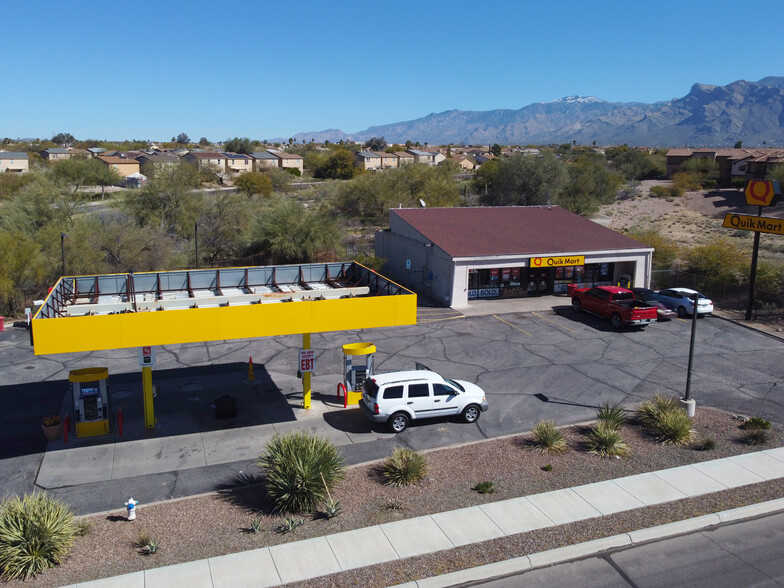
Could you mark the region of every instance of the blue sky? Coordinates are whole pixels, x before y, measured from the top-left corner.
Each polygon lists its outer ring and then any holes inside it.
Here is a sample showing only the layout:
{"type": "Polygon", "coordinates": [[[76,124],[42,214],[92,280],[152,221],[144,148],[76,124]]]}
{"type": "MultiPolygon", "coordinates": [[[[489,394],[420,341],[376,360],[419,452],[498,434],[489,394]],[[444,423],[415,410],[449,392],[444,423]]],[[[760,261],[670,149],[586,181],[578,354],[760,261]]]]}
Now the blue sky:
{"type": "Polygon", "coordinates": [[[769,75],[784,75],[784,51],[775,37],[784,17],[784,1],[762,0],[746,5],[725,1],[534,1],[450,2],[396,0],[385,2],[297,1],[207,1],[141,0],[136,2],[27,0],[12,17],[0,20],[0,69],[4,82],[0,97],[0,137],[50,137],[57,132],[69,132],[79,139],[168,139],[183,131],[195,140],[203,136],[213,141],[238,136],[264,140],[335,127],[349,133],[453,109],[467,110],[518,109],[535,102],[547,102],[569,95],[591,95],[606,100],[651,102],[685,96],[694,82],[723,85],[739,79],[756,80],[769,75]]]}

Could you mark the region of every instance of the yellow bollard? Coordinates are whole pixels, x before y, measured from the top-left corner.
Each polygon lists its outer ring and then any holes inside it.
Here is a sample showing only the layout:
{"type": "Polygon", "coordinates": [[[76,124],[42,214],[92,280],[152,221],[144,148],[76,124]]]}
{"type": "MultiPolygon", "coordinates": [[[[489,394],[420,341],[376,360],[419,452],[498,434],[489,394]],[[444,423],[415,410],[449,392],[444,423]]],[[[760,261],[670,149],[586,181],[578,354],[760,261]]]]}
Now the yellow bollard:
{"type": "Polygon", "coordinates": [[[152,379],[152,367],[142,367],[143,390],[144,408],[145,428],[148,429],[155,428],[156,424],[156,420],[154,416],[153,388],[152,379]]]}
{"type": "MultiPolygon", "coordinates": [[[[303,390],[303,409],[311,409],[311,372],[307,371],[302,374],[303,390]]],[[[303,333],[303,349],[307,350],[311,348],[311,337],[310,333],[303,333]]]]}

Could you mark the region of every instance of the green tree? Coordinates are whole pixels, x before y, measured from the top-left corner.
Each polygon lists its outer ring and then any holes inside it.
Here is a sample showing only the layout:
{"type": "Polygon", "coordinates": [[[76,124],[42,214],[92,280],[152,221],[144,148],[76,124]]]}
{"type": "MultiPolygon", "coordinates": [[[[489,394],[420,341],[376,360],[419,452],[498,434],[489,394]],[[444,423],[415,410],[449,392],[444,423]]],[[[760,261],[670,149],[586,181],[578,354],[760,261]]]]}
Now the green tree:
{"type": "Polygon", "coordinates": [[[498,173],[499,160],[490,160],[482,164],[475,173],[473,179],[473,190],[479,194],[487,194],[495,181],[498,173]]]}
{"type": "Polygon", "coordinates": [[[502,147],[499,143],[494,143],[490,148],[490,153],[497,157],[500,157],[502,153],[502,147]]]}
{"type": "Polygon", "coordinates": [[[371,151],[383,151],[387,148],[387,143],[384,137],[374,137],[369,140],[365,143],[366,148],[371,151]]]}
{"type": "Polygon", "coordinates": [[[254,252],[265,252],[273,263],[293,263],[318,261],[324,259],[333,259],[340,245],[341,233],[336,221],[323,209],[306,209],[291,199],[280,197],[260,212],[251,231],[254,252]]]}
{"type": "Polygon", "coordinates": [[[193,229],[193,224],[204,210],[204,198],[202,193],[191,191],[193,179],[193,168],[186,162],[172,168],[160,170],[153,179],[138,192],[128,193],[123,200],[121,207],[132,216],[140,226],[155,227],[170,235],[189,236],[193,229]]]}
{"type": "Polygon", "coordinates": [[[357,175],[358,169],[354,164],[354,156],[348,150],[342,149],[338,149],[331,154],[326,162],[320,167],[314,170],[314,176],[319,178],[332,179],[350,179],[357,175]]]}
{"type": "Polygon", "coordinates": [[[779,187],[784,187],[784,165],[779,164],[769,169],[767,174],[766,179],[771,180],[775,180],[779,182],[779,187]]]}
{"type": "Polygon", "coordinates": [[[607,170],[602,157],[580,156],[576,162],[568,166],[569,180],[562,193],[555,201],[561,206],[577,214],[586,215],[596,212],[601,204],[611,203],[622,182],[621,178],[607,170]]]}
{"type": "Polygon", "coordinates": [[[683,257],[686,271],[701,276],[728,282],[737,282],[746,275],[748,254],[738,245],[724,238],[720,238],[708,244],[695,246],[687,249],[683,252],[683,257]]]}
{"type": "Polygon", "coordinates": [[[664,175],[664,159],[661,155],[653,156],[648,155],[638,150],[630,148],[627,144],[619,147],[610,148],[606,150],[605,155],[609,163],[624,177],[628,180],[637,180],[652,179],[664,175]]]}
{"type": "Polygon", "coordinates": [[[538,156],[517,154],[499,161],[497,174],[487,194],[479,194],[482,204],[493,206],[522,205],[540,205],[556,201],[566,184],[568,175],[564,163],[547,151],[538,156]]]}
{"type": "Polygon", "coordinates": [[[235,138],[226,140],[224,147],[226,151],[241,154],[249,154],[253,152],[253,147],[249,138],[245,137],[242,138],[236,137],[235,138]]]}
{"type": "Polygon", "coordinates": [[[190,139],[188,135],[185,133],[181,133],[177,135],[175,142],[179,143],[180,144],[186,144],[190,143],[190,139]]]}
{"type": "Polygon", "coordinates": [[[256,194],[261,194],[268,197],[273,191],[273,184],[271,179],[267,175],[257,172],[248,172],[240,175],[234,182],[234,186],[248,196],[256,194]]]}
{"type": "Polygon", "coordinates": [[[734,144],[734,148],[738,149],[742,148],[743,141],[741,139],[734,144]]]}
{"type": "Polygon", "coordinates": [[[52,137],[51,141],[56,144],[64,147],[70,146],[76,141],[73,135],[69,133],[57,133],[52,137]]]}
{"type": "Polygon", "coordinates": [[[209,140],[205,137],[201,137],[199,141],[199,145],[202,146],[207,146],[211,144],[209,140]]]}
{"type": "Polygon", "coordinates": [[[106,171],[110,167],[96,159],[77,157],[72,157],[68,159],[57,161],[52,165],[53,176],[55,180],[74,187],[74,195],[78,192],[81,187],[88,185],[109,185],[120,180],[119,176],[114,170],[106,171]]]}
{"type": "Polygon", "coordinates": [[[15,316],[21,314],[25,304],[25,285],[31,283],[38,283],[44,275],[39,245],[32,237],[18,230],[13,230],[0,229],[0,312],[6,315],[15,316]]]}
{"type": "Polygon", "coordinates": [[[256,214],[256,207],[241,195],[224,193],[217,196],[199,220],[199,226],[200,256],[212,265],[241,256],[248,239],[248,233],[252,220],[256,214]]]}

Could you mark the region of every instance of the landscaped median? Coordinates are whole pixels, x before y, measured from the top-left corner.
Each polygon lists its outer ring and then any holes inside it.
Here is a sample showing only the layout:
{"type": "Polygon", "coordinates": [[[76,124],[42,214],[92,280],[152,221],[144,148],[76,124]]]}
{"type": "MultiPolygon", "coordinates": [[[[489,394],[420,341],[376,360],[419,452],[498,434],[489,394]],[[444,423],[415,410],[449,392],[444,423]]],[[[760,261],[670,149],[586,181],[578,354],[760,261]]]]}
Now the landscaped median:
{"type": "MultiPolygon", "coordinates": [[[[556,453],[542,452],[532,444],[532,435],[519,435],[465,446],[426,452],[426,477],[412,485],[390,486],[379,463],[351,467],[329,492],[329,500],[340,502],[339,514],[329,517],[316,513],[296,513],[296,519],[304,522],[285,534],[278,531],[292,513],[277,513],[260,477],[247,474],[241,482],[247,485],[199,497],[145,506],[142,499],[135,522],[124,521],[123,512],[92,516],[89,533],[77,539],[65,563],[26,582],[24,586],[56,586],[275,545],[479,505],[686,465],[784,445],[779,427],[768,430],[766,445],[751,445],[739,419],[727,413],[700,408],[691,424],[698,444],[664,445],[634,421],[618,425],[617,432],[630,452],[627,457],[605,457],[586,451],[593,426],[574,426],[561,429],[567,449],[556,453]],[[155,540],[158,548],[154,554],[141,555],[138,545],[141,534],[155,540]]],[[[654,505],[606,514],[599,520],[592,518],[493,539],[443,552],[348,571],[315,581],[313,585],[388,585],[635,530],[780,497],[784,492],[784,482],[779,479],[654,505]]]]}

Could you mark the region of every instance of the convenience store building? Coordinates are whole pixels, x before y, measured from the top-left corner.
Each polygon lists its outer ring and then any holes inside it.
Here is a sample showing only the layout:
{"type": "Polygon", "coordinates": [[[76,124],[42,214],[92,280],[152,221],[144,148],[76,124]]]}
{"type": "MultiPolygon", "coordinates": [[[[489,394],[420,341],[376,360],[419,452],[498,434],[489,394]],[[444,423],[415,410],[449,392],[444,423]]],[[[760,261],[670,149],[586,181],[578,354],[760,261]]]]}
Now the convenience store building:
{"type": "Polygon", "coordinates": [[[390,210],[390,229],[376,233],[375,256],[386,258],[385,275],[450,307],[460,308],[489,299],[515,298],[566,293],[566,284],[575,283],[585,286],[618,284],[632,286],[649,287],[653,249],[631,238],[557,206],[507,207],[422,208],[396,209],[390,210]]]}

